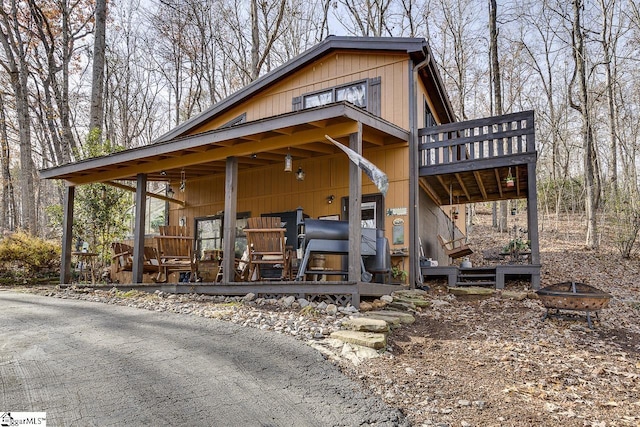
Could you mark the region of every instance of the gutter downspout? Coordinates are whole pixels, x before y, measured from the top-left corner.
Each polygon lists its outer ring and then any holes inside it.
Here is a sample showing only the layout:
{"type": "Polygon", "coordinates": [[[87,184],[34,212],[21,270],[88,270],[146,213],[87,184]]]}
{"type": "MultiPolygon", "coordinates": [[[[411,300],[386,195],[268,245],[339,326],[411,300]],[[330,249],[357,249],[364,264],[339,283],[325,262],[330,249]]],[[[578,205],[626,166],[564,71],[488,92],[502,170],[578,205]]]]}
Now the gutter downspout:
{"type": "Polygon", "coordinates": [[[419,227],[418,221],[419,215],[419,192],[418,177],[419,163],[418,148],[417,87],[417,82],[418,70],[430,62],[430,56],[428,51],[424,60],[415,65],[410,58],[409,83],[409,189],[410,220],[409,223],[409,282],[411,289],[423,283],[423,280],[420,268],[419,227]]]}

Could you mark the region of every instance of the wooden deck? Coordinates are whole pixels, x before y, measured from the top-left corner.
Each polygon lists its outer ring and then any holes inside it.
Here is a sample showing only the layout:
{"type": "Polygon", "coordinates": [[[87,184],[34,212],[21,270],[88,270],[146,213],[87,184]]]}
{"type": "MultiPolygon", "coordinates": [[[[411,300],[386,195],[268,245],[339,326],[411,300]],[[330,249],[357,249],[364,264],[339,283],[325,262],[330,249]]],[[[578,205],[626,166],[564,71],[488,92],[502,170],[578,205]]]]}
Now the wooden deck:
{"type": "Polygon", "coordinates": [[[419,134],[419,170],[420,184],[439,205],[527,198],[535,187],[530,186],[530,179],[535,185],[535,169],[536,155],[533,111],[518,113],[448,124],[420,129],[419,134]],[[506,180],[509,175],[515,179],[515,186],[508,186],[506,180]]]}

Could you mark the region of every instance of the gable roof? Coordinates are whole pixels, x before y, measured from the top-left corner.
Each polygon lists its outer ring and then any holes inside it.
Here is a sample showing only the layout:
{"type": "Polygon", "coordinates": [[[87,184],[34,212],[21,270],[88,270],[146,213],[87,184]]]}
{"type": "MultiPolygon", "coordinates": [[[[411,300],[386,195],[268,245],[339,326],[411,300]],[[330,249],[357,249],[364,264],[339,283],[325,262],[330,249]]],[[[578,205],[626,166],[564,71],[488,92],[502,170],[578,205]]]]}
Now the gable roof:
{"type": "Polygon", "coordinates": [[[326,39],[308,50],[258,79],[217,103],[197,116],[185,121],[158,138],[155,142],[165,142],[184,135],[192,129],[206,122],[212,118],[234,107],[248,98],[280,81],[285,77],[295,72],[330,52],[337,50],[352,50],[406,52],[415,64],[421,64],[420,76],[428,90],[437,96],[436,113],[442,119],[443,123],[454,121],[453,109],[446,93],[429,47],[424,38],[361,37],[337,36],[328,36],[326,39]]]}

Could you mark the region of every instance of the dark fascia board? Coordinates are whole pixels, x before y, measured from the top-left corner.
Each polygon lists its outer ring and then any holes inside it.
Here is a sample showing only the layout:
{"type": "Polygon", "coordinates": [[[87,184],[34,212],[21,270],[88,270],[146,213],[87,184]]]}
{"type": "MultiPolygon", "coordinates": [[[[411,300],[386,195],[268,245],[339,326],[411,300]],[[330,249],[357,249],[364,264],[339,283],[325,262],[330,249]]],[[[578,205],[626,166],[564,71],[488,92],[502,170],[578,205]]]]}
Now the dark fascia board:
{"type": "MultiPolygon", "coordinates": [[[[417,63],[431,56],[425,38],[369,37],[329,36],[323,41],[269,73],[266,74],[203,112],[197,116],[182,123],[158,138],[155,143],[164,142],[182,136],[191,129],[200,125],[215,116],[229,109],[262,90],[279,81],[284,77],[296,71],[331,51],[336,50],[351,50],[392,51],[405,52],[417,63]]],[[[441,81],[438,76],[437,80],[441,85],[441,81]]]]}
{"type": "Polygon", "coordinates": [[[381,131],[399,139],[408,140],[408,132],[405,130],[345,101],[324,106],[284,114],[226,128],[186,136],[146,146],[134,148],[116,153],[50,168],[39,170],[40,177],[44,179],[56,179],[69,174],[87,172],[93,169],[113,166],[117,164],[161,155],[167,155],[184,150],[194,149],[209,144],[235,139],[243,138],[273,129],[284,128],[339,117],[345,117],[381,131]]]}

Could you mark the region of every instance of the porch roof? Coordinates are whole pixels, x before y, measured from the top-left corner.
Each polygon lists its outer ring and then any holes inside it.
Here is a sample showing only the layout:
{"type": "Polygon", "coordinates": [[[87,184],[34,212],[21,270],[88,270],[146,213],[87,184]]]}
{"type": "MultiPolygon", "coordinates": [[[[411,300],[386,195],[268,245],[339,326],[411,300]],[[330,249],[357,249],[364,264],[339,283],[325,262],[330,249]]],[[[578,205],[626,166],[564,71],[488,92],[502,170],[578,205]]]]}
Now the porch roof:
{"type": "Polygon", "coordinates": [[[363,126],[363,148],[408,142],[409,132],[346,102],[340,102],[323,106],[267,118],[230,127],[177,138],[104,156],[41,170],[40,177],[46,179],[63,179],[73,185],[77,185],[116,180],[135,180],[138,173],[146,173],[148,181],[176,181],[180,179],[182,170],[191,178],[225,172],[226,157],[238,157],[238,169],[242,169],[282,162],[287,152],[296,160],[336,153],[339,149],[325,139],[325,135],[340,140],[357,131],[359,121],[363,126]]]}

